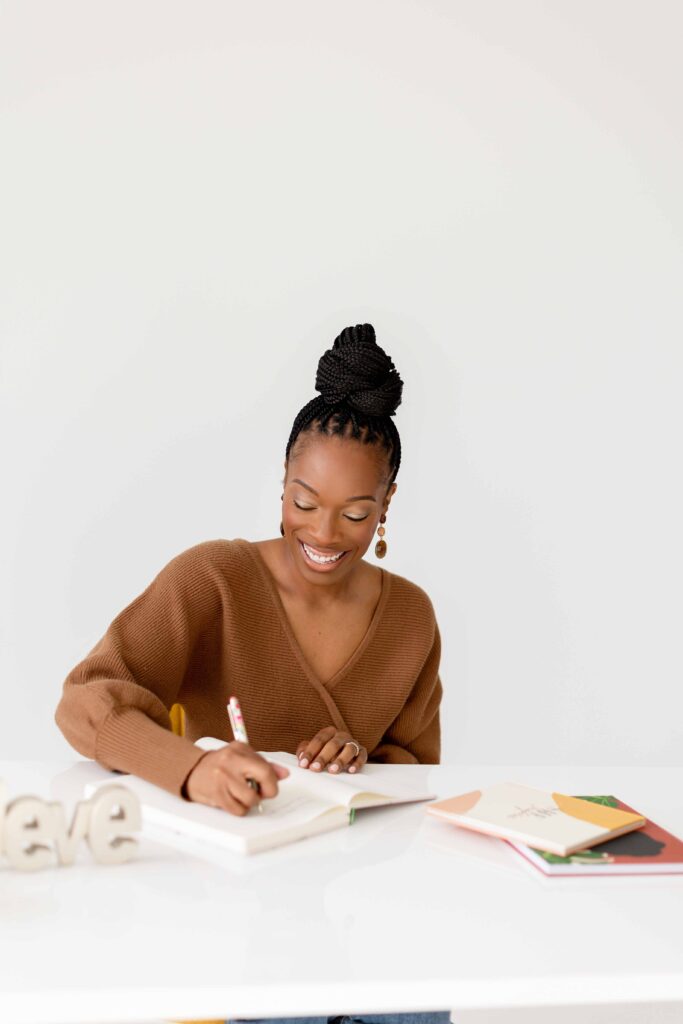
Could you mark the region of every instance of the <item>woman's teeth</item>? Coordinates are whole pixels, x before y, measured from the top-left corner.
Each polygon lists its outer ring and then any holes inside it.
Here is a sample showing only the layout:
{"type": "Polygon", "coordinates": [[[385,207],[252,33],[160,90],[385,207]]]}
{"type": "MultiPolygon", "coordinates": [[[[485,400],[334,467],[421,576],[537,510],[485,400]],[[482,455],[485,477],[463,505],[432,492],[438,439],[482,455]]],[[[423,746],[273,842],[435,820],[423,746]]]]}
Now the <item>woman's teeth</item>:
{"type": "Polygon", "coordinates": [[[324,556],[317,552],[304,543],[302,541],[302,545],[308,557],[313,561],[320,564],[326,564],[330,562],[338,561],[346,552],[340,552],[339,554],[332,556],[324,556]]]}

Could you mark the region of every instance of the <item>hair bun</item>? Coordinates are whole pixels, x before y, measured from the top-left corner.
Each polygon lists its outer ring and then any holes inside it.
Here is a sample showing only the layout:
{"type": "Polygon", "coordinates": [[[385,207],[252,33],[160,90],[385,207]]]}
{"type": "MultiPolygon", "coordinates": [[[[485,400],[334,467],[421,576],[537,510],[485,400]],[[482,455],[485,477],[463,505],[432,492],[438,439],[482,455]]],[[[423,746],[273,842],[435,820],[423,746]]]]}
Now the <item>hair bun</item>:
{"type": "Polygon", "coordinates": [[[352,327],[346,327],[335,340],[332,348],[327,350],[319,360],[315,386],[329,406],[343,403],[366,415],[378,417],[394,415],[401,400],[403,383],[390,358],[377,343],[374,329],[371,324],[362,324],[352,327]]]}

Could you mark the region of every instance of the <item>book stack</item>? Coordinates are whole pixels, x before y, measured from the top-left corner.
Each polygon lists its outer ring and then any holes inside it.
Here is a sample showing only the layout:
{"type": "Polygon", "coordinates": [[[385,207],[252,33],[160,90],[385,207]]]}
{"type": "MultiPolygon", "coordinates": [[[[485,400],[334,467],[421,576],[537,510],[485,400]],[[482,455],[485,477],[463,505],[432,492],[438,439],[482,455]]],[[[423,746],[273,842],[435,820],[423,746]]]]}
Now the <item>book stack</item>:
{"type": "Polygon", "coordinates": [[[428,805],[427,812],[444,821],[502,839],[546,875],[590,875],[683,873],[683,842],[612,795],[572,796],[511,783],[502,783],[482,790],[477,790],[428,805]]]}

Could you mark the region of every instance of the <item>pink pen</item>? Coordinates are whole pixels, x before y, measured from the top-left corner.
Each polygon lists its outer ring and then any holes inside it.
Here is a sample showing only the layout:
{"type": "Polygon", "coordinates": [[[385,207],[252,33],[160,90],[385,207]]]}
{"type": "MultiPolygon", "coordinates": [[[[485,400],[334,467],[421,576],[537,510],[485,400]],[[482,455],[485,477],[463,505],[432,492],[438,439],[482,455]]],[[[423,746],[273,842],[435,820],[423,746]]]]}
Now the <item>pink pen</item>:
{"type": "MultiPolygon", "coordinates": [[[[246,743],[249,743],[243,716],[238,699],[231,695],[227,708],[228,713],[231,726],[235,740],[246,743]]],[[[260,795],[260,787],[257,781],[251,779],[247,779],[248,784],[260,795]]],[[[263,813],[262,803],[259,800],[258,807],[259,813],[263,813]]]]}

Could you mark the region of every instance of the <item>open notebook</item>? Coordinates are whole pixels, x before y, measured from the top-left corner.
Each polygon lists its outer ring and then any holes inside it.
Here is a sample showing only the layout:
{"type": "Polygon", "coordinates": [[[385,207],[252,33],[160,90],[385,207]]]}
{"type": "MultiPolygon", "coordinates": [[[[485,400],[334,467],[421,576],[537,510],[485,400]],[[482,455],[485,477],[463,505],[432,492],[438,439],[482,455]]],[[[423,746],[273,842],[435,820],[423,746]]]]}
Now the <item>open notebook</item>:
{"type": "MultiPolygon", "coordinates": [[[[223,810],[187,801],[135,776],[118,776],[117,781],[137,794],[142,804],[143,823],[240,853],[251,853],[286,844],[302,838],[345,826],[351,821],[356,809],[433,799],[435,794],[424,791],[422,773],[419,781],[405,778],[405,766],[381,765],[366,765],[357,776],[344,773],[340,776],[300,769],[295,755],[280,752],[263,754],[268,760],[287,767],[291,776],[279,782],[278,796],[263,801],[263,813],[252,810],[244,817],[234,816],[223,810]]],[[[208,737],[197,740],[197,745],[209,751],[227,745],[218,739],[208,737]]],[[[112,782],[109,776],[84,788],[88,797],[100,786],[112,782]]]]}

